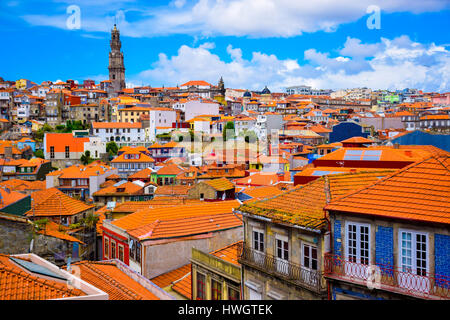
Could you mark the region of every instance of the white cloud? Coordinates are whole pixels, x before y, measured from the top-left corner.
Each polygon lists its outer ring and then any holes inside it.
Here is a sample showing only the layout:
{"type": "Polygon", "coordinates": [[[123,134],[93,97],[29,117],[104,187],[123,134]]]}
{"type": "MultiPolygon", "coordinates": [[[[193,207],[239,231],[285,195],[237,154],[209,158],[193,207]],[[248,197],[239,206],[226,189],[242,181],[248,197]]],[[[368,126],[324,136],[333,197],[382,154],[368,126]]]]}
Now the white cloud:
{"type": "Polygon", "coordinates": [[[358,39],[347,40],[343,47],[349,49],[353,47],[357,49],[354,53],[345,57],[340,55],[334,57],[329,53],[323,53],[311,48],[304,52],[305,62],[301,65],[297,59],[280,59],[275,55],[252,51],[251,59],[244,59],[241,49],[228,45],[226,50],[231,61],[228,62],[210,51],[214,46],[208,42],[197,47],[181,46],[176,54],[170,57],[160,52],[158,61],[152,64],[150,68],[131,78],[135,81],[156,86],[165,85],[175,85],[191,80],[205,80],[215,84],[222,75],[226,86],[232,88],[248,88],[260,91],[267,84],[271,90],[281,91],[287,86],[305,84],[320,88],[329,88],[334,89],[365,86],[376,89],[415,88],[431,91],[449,91],[450,67],[450,52],[443,46],[439,46],[433,43],[427,45],[411,41],[406,35],[393,39],[380,38],[380,42],[373,44],[364,44],[358,39]]]}
{"type": "MultiPolygon", "coordinates": [[[[176,34],[185,34],[206,36],[223,35],[231,36],[270,37],[289,37],[299,35],[305,32],[315,32],[321,30],[329,32],[334,31],[342,24],[355,21],[364,16],[371,16],[365,12],[369,5],[378,5],[382,10],[381,20],[384,13],[401,12],[409,12],[418,13],[436,11],[450,7],[448,0],[342,0],[338,1],[324,0],[303,1],[281,0],[198,0],[193,3],[187,4],[185,0],[175,0],[163,7],[150,8],[144,3],[135,3],[130,0],[102,0],[98,6],[97,1],[79,0],[71,2],[92,8],[95,3],[95,10],[82,10],[82,30],[93,32],[97,31],[108,32],[115,18],[111,16],[111,12],[120,8],[126,13],[119,23],[122,34],[127,36],[136,37],[176,34]],[[140,18],[134,18],[132,23],[125,18],[128,11],[140,12],[140,18]]],[[[23,15],[24,19],[31,24],[36,25],[64,28],[67,16],[23,15]]],[[[58,0],[63,3],[70,0],[58,0]]]]}

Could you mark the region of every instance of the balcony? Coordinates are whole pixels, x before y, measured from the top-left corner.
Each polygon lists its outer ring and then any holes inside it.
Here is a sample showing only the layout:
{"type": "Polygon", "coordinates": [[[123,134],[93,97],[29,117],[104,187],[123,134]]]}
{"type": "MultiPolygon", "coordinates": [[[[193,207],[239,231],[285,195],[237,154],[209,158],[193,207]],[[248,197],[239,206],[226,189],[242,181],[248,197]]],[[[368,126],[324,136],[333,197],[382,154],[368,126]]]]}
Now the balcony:
{"type": "Polygon", "coordinates": [[[324,267],[324,274],[326,278],[344,281],[376,289],[414,297],[424,299],[450,299],[450,278],[442,275],[436,275],[432,276],[429,274],[420,275],[409,272],[404,272],[391,266],[385,265],[370,266],[345,260],[338,256],[329,254],[325,254],[324,267]]]}
{"type": "Polygon", "coordinates": [[[281,260],[270,254],[255,250],[244,244],[243,246],[239,247],[238,254],[238,260],[241,264],[255,268],[264,273],[284,280],[293,284],[307,289],[317,293],[325,293],[326,290],[321,272],[305,268],[297,264],[283,260],[281,260]]]}

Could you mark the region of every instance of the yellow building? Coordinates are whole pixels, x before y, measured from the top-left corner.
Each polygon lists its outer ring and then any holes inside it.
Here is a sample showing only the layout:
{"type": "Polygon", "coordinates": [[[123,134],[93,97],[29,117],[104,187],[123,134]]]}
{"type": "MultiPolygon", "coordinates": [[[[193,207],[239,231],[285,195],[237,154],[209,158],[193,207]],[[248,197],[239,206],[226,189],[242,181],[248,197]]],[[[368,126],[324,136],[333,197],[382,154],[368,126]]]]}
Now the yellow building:
{"type": "Polygon", "coordinates": [[[192,256],[191,260],[192,268],[192,273],[191,277],[192,285],[192,300],[241,300],[241,266],[238,260],[238,254],[243,242],[240,241],[210,253],[205,253],[195,248],[192,248],[192,256]]]}
{"type": "Polygon", "coordinates": [[[118,110],[118,122],[127,122],[132,123],[139,122],[140,120],[141,115],[145,114],[149,115],[150,113],[151,108],[147,107],[143,107],[133,106],[135,107],[123,108],[118,110]]]}
{"type": "Polygon", "coordinates": [[[27,88],[27,86],[30,82],[29,80],[25,79],[18,79],[20,80],[16,80],[16,88],[20,90],[23,90],[27,88]]]}

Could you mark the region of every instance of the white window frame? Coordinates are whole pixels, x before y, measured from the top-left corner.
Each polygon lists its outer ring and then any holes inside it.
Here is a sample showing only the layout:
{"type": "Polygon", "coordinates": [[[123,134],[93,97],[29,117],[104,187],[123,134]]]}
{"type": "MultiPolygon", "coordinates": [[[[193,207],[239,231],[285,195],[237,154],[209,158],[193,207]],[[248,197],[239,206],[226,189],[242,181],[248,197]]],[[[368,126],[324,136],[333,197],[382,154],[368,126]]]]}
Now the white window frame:
{"type": "Polygon", "coordinates": [[[425,232],[401,228],[398,231],[398,264],[400,271],[405,272],[409,272],[413,273],[417,275],[417,258],[418,260],[417,253],[418,253],[417,248],[417,235],[421,235],[425,236],[425,241],[426,249],[425,254],[426,270],[426,274],[429,274],[430,268],[430,261],[429,257],[430,253],[429,236],[428,232],[425,232]],[[402,261],[403,256],[402,235],[404,233],[411,233],[411,267],[412,271],[404,271],[403,267],[404,265],[402,261]]]}
{"type": "MultiPolygon", "coordinates": [[[[252,228],[252,249],[257,251],[264,252],[265,252],[265,233],[263,229],[257,228],[252,228]],[[262,234],[263,239],[262,244],[262,251],[260,246],[261,242],[260,239],[256,240],[258,241],[258,248],[255,248],[255,233],[262,234]]],[[[259,236],[257,237],[259,238],[259,236]]]]}
{"type": "Polygon", "coordinates": [[[364,265],[370,265],[372,260],[371,248],[372,244],[371,229],[371,225],[367,223],[363,223],[350,221],[345,222],[345,259],[350,262],[349,253],[350,248],[349,243],[349,232],[348,228],[351,224],[356,226],[356,261],[353,263],[363,264],[361,261],[361,238],[360,240],[361,232],[360,234],[361,227],[368,227],[368,249],[367,247],[368,253],[368,263],[364,265]]]}
{"type": "Polygon", "coordinates": [[[302,242],[301,245],[301,265],[306,268],[310,270],[315,270],[315,271],[319,269],[319,258],[318,247],[309,243],[305,242],[302,242]],[[309,264],[308,266],[304,264],[305,258],[305,247],[309,247],[309,252],[310,254],[309,259],[309,264]],[[312,249],[313,247],[316,251],[316,258],[313,260],[316,260],[316,269],[312,268],[312,260],[313,262],[312,253],[312,249]]]}

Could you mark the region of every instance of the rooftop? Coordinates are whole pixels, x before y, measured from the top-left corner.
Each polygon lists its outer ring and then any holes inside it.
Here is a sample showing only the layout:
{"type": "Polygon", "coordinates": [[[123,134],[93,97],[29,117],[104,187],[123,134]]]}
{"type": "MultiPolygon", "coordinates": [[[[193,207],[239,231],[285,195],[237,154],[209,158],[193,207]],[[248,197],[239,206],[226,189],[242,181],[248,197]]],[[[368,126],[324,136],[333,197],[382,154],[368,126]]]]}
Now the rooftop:
{"type": "Polygon", "coordinates": [[[410,165],[362,189],[350,193],[326,206],[326,210],[340,211],[402,219],[450,224],[450,208],[448,204],[448,197],[450,193],[450,156],[443,157],[433,156],[426,159],[410,165]]]}

